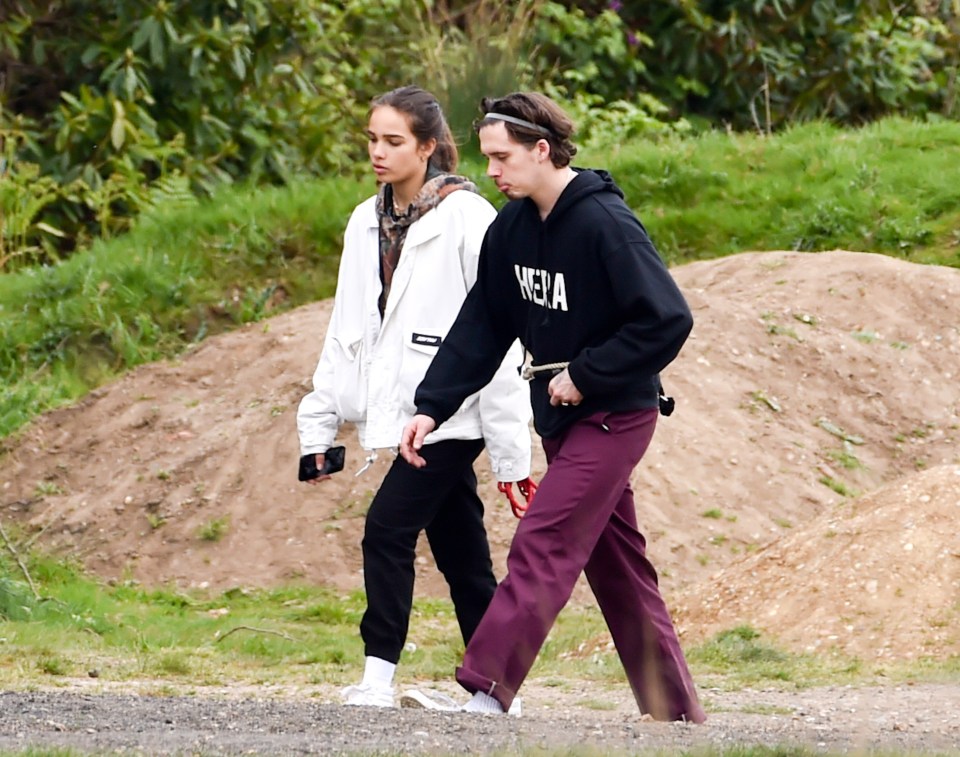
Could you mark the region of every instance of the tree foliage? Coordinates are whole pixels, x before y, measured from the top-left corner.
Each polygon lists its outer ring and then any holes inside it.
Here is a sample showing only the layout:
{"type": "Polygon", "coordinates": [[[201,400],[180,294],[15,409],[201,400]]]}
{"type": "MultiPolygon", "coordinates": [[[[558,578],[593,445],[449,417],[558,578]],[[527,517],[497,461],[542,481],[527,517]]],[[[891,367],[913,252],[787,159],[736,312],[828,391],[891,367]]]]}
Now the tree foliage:
{"type": "Polygon", "coordinates": [[[951,117],[958,115],[956,78],[960,56],[960,0],[917,0],[897,3],[886,0],[675,0],[661,3],[611,1],[603,5],[616,8],[627,25],[647,33],[656,43],[640,50],[650,92],[684,115],[698,115],[710,123],[726,123],[738,128],[760,127],[766,131],[793,122],[822,118],[845,124],[861,124],[890,114],[921,115],[939,112],[951,117]]]}
{"type": "Polygon", "coordinates": [[[800,120],[827,118],[843,123],[861,123],[889,113],[956,115],[960,0],[866,0],[669,0],[659,3],[611,0],[581,2],[466,0],[6,0],[0,7],[0,270],[57,260],[93,240],[125,231],[141,213],[160,204],[187,203],[221,184],[239,181],[282,183],[299,174],[326,175],[353,171],[363,154],[362,123],[372,95],[413,80],[438,91],[462,142],[467,142],[478,97],[522,86],[540,87],[563,101],[581,125],[580,141],[618,145],[638,134],[684,126],[686,116],[706,123],[769,130],[800,120]]]}
{"type": "MultiPolygon", "coordinates": [[[[162,187],[208,192],[221,183],[239,180],[279,182],[301,172],[336,173],[354,163],[357,148],[343,136],[358,128],[370,98],[386,84],[402,79],[416,57],[411,31],[402,26],[401,2],[360,0],[337,4],[295,0],[279,3],[256,0],[125,0],[18,0],[0,12],[0,133],[7,176],[34,166],[65,190],[39,228],[64,229],[63,237],[82,245],[93,236],[108,236],[122,229],[140,212],[165,196],[162,187]]],[[[56,234],[38,236],[48,258],[62,251],[56,234]]],[[[4,206],[6,218],[16,209],[4,206]]]]}

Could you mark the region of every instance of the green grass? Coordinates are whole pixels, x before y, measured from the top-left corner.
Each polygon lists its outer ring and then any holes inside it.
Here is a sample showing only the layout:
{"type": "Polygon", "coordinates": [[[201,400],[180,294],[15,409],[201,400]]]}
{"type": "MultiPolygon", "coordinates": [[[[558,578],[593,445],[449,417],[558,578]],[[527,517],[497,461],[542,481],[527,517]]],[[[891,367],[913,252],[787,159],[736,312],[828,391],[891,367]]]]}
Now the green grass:
{"type": "MultiPolygon", "coordinates": [[[[139,364],[173,357],[207,336],[327,296],[334,291],[343,228],[353,205],[373,191],[373,183],[342,179],[303,181],[286,188],[227,188],[207,203],[146,218],[132,232],[73,255],[61,265],[0,274],[0,439],[16,431],[38,413],[68,402],[139,364]]],[[[799,126],[774,136],[716,133],[653,142],[637,141],[606,152],[591,150],[577,157],[577,165],[609,168],[667,261],[676,264],[754,250],[795,249],[812,251],[839,248],[882,253],[920,262],[960,266],[960,122],[921,123],[892,118],[857,131],[817,123],[799,126]]],[[[503,201],[477,161],[461,166],[495,205],[503,201]]]]}
{"type": "Polygon", "coordinates": [[[673,138],[665,143],[630,143],[611,157],[589,154],[592,161],[609,167],[633,207],[638,209],[662,255],[672,264],[717,257],[744,251],[781,249],[817,251],[838,248],[887,254],[922,262],[960,266],[960,122],[921,123],[892,117],[859,130],[842,129],[826,124],[799,125],[772,137],[744,134],[713,133],[690,139],[673,138]]]}
{"type": "Polygon", "coordinates": [[[229,514],[206,522],[199,527],[197,535],[202,541],[219,542],[229,529],[229,514]]]}
{"type": "Polygon", "coordinates": [[[284,189],[227,189],[206,205],[145,218],[131,234],[95,245],[55,267],[34,268],[0,276],[0,439],[43,410],[77,399],[89,390],[139,364],[172,357],[207,336],[334,293],[343,227],[352,208],[373,186],[343,180],[300,183],[284,189]]]}
{"type": "MultiPolygon", "coordinates": [[[[5,553],[0,560],[0,687],[55,685],[66,678],[96,676],[101,682],[150,681],[160,689],[175,691],[239,684],[349,684],[362,672],[363,649],[357,630],[365,605],[361,592],[342,595],[318,587],[293,585],[267,590],[232,589],[224,592],[181,591],[172,588],[148,589],[127,581],[112,585],[92,579],[70,565],[37,555],[21,556],[27,574],[5,553]]],[[[936,660],[924,659],[902,664],[880,663],[827,654],[819,656],[793,654],[748,626],[725,631],[686,652],[699,685],[729,689],[750,686],[790,687],[911,680],[958,680],[960,659],[936,660]]],[[[567,607],[552,630],[530,676],[562,687],[583,680],[626,685],[623,671],[600,614],[595,608],[567,607]]],[[[414,607],[407,647],[401,659],[401,674],[407,681],[450,681],[463,650],[451,604],[443,600],[418,600],[414,607]]]]}
{"type": "Polygon", "coordinates": [[[95,674],[101,681],[120,681],[146,678],[202,686],[241,681],[258,682],[272,680],[321,682],[342,676],[347,660],[353,665],[364,657],[357,630],[363,607],[362,595],[339,596],[327,591],[295,586],[268,591],[250,592],[238,589],[218,594],[188,593],[170,589],[147,589],[125,582],[112,587],[84,576],[75,569],[44,558],[32,558],[27,568],[37,588],[37,597],[8,562],[0,563],[0,636],[5,639],[0,651],[0,681],[8,685],[95,674]]]}
{"type": "MultiPolygon", "coordinates": [[[[154,695],[200,694],[205,687],[322,684],[341,686],[356,681],[362,670],[363,651],[357,630],[365,604],[361,593],[343,595],[307,585],[254,591],[238,588],[220,592],[184,592],[173,588],[147,589],[127,581],[112,585],[90,578],[71,565],[34,554],[20,556],[27,573],[6,553],[0,560],[0,688],[66,687],[69,678],[95,675],[102,684],[150,681],[154,695]]],[[[743,626],[727,630],[686,652],[695,678],[702,689],[734,690],[739,688],[796,689],[810,686],[959,680],[960,658],[944,660],[923,659],[900,665],[824,655],[799,655],[788,652],[752,628],[743,626]]],[[[530,675],[543,685],[570,688],[585,680],[627,685],[599,612],[588,607],[563,610],[530,675]]],[[[450,602],[421,599],[415,603],[407,649],[402,655],[399,682],[450,681],[463,650],[450,602]]],[[[814,757],[825,753],[811,748],[781,745],[766,747],[698,747],[682,752],[689,757],[814,757]]],[[[82,751],[36,748],[0,753],[12,757],[69,757],[82,751]]],[[[600,755],[599,751],[587,745],[562,750],[565,755],[600,755]]],[[[609,700],[583,699],[584,708],[600,710],[611,708],[609,700]]],[[[541,749],[520,754],[559,754],[541,749]]]]}

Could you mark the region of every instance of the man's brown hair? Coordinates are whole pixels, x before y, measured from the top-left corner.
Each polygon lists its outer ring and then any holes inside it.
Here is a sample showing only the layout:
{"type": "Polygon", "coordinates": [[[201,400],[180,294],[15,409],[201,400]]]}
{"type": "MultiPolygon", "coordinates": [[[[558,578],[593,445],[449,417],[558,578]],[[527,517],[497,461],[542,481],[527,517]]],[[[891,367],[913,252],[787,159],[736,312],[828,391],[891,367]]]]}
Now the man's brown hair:
{"type": "Polygon", "coordinates": [[[512,139],[524,145],[534,145],[541,139],[546,139],[550,147],[551,162],[559,169],[569,165],[578,148],[569,140],[575,130],[572,120],[553,100],[538,92],[515,92],[500,98],[483,98],[480,105],[483,116],[474,124],[477,132],[482,128],[496,123],[503,123],[512,139]],[[531,123],[537,128],[532,128],[485,114],[499,114],[531,123]]]}

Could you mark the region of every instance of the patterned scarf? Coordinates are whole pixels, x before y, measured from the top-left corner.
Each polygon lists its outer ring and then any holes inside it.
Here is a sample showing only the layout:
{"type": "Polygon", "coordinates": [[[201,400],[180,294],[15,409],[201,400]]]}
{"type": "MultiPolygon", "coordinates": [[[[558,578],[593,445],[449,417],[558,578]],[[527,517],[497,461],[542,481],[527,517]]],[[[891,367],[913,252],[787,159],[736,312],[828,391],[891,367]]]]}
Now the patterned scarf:
{"type": "Polygon", "coordinates": [[[398,264],[408,229],[416,221],[438,205],[444,199],[454,191],[463,190],[478,192],[474,183],[462,176],[443,173],[430,166],[427,173],[425,183],[404,214],[399,216],[395,215],[392,184],[385,184],[381,186],[377,196],[375,208],[379,223],[380,276],[382,285],[382,292],[378,304],[381,317],[383,317],[394,273],[398,264]]]}

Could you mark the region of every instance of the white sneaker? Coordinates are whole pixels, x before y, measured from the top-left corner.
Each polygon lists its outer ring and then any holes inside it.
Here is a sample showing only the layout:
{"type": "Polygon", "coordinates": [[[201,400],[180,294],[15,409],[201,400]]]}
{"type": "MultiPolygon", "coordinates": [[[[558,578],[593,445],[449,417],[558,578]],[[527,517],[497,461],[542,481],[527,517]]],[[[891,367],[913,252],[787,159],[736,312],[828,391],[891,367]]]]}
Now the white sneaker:
{"type": "MultiPolygon", "coordinates": [[[[403,693],[400,698],[400,707],[448,712],[466,712],[465,706],[459,705],[455,700],[443,693],[432,689],[421,690],[417,689],[412,689],[403,693]]],[[[515,697],[507,713],[511,717],[522,717],[522,701],[520,697],[515,697]]]]}
{"type": "MultiPolygon", "coordinates": [[[[502,707],[494,698],[487,696],[479,697],[481,701],[477,701],[478,697],[475,693],[474,698],[468,701],[460,710],[467,712],[488,715],[500,715],[504,714],[502,707]]],[[[515,717],[522,717],[522,701],[520,697],[515,697],[512,702],[510,707],[506,714],[515,717]]]]}
{"type": "Polygon", "coordinates": [[[400,698],[400,707],[405,708],[425,709],[434,711],[453,712],[460,711],[461,707],[455,700],[443,693],[435,690],[426,690],[412,689],[403,693],[400,698]]]}
{"type": "Polygon", "coordinates": [[[386,708],[395,707],[394,698],[394,690],[392,686],[361,683],[344,688],[341,692],[344,704],[355,706],[381,707],[386,708]]]}

